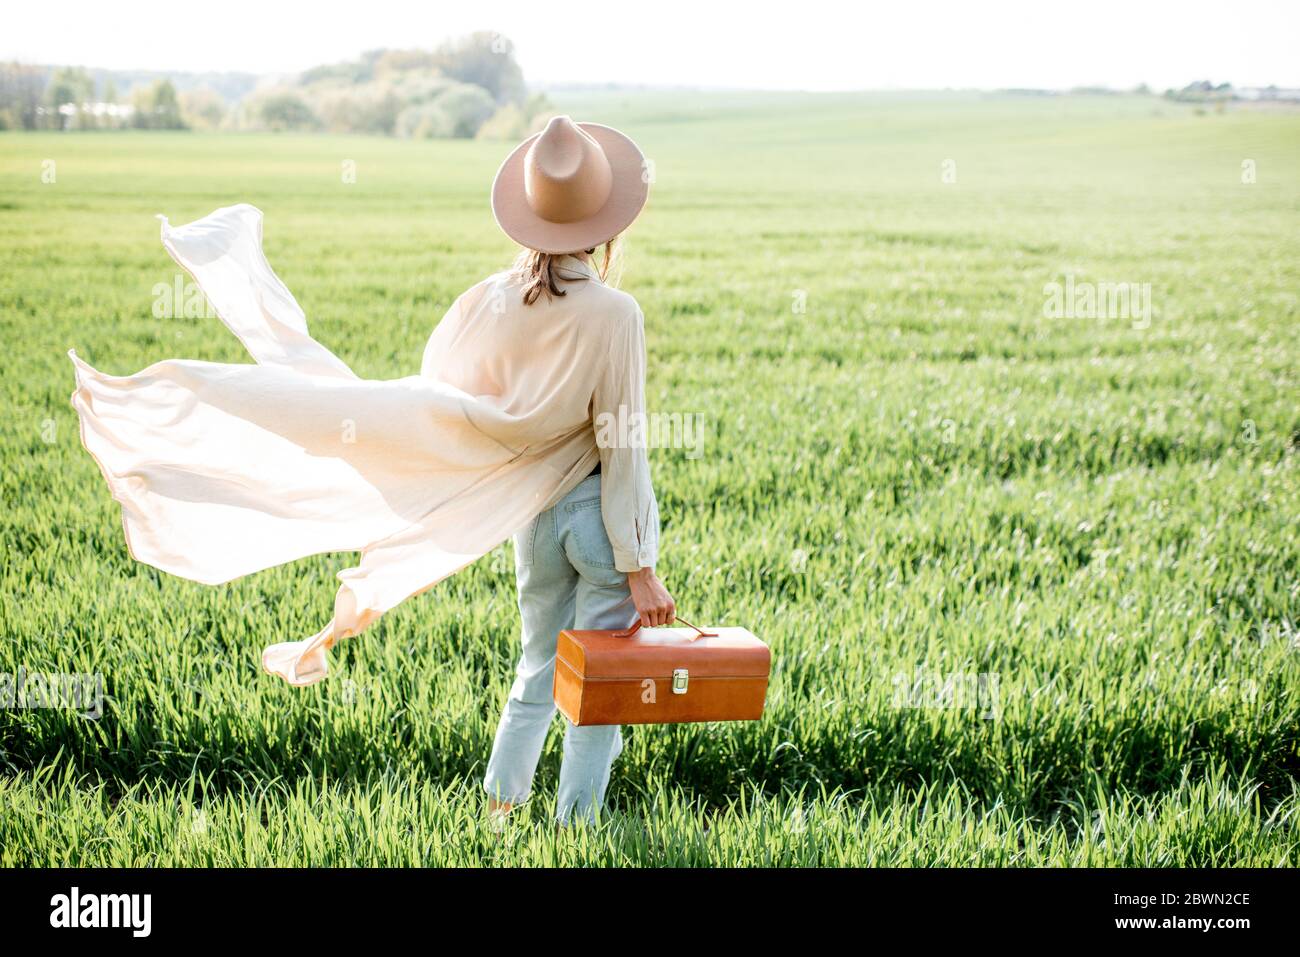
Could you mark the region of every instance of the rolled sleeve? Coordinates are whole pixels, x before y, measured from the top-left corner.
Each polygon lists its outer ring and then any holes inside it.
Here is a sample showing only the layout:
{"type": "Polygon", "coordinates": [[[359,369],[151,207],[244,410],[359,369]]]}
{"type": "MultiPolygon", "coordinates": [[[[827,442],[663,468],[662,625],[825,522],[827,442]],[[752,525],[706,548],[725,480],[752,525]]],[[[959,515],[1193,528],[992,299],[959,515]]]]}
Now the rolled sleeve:
{"type": "Polygon", "coordinates": [[[638,307],[632,314],[617,319],[611,330],[608,360],[593,397],[593,420],[601,466],[602,515],[618,571],[625,573],[656,565],[658,557],[659,515],[651,478],[646,445],[648,433],[645,405],[646,356],[643,315],[638,307]]]}

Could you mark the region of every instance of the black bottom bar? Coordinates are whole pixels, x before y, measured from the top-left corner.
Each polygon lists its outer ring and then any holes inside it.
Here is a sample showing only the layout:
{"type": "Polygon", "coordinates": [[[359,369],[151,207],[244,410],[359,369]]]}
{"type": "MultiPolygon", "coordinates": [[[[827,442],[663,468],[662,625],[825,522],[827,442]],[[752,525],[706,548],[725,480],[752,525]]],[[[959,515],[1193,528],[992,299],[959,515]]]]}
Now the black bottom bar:
{"type": "Polygon", "coordinates": [[[630,946],[666,944],[677,923],[696,945],[702,932],[737,945],[749,939],[766,947],[775,932],[788,942],[846,933],[855,941],[907,938],[913,941],[1078,943],[1085,940],[1184,941],[1195,938],[1223,946],[1275,938],[1292,929],[1296,877],[1291,870],[1037,870],[685,871],[104,870],[0,870],[0,915],[8,937],[79,935],[82,941],[155,941],[224,944],[322,943],[412,933],[428,939],[475,941],[478,948],[505,949],[548,942],[573,948],[626,936],[630,946]]]}

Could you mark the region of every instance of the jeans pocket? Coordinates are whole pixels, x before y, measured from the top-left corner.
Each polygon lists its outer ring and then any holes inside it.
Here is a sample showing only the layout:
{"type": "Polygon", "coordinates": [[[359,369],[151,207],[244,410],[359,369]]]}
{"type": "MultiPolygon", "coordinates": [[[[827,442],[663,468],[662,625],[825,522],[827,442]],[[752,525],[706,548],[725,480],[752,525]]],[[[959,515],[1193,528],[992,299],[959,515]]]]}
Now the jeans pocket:
{"type": "Polygon", "coordinates": [[[567,533],[564,544],[565,553],[576,567],[586,566],[601,572],[598,578],[612,580],[616,575],[614,554],[603,521],[600,498],[595,498],[569,503],[565,506],[567,533]]]}

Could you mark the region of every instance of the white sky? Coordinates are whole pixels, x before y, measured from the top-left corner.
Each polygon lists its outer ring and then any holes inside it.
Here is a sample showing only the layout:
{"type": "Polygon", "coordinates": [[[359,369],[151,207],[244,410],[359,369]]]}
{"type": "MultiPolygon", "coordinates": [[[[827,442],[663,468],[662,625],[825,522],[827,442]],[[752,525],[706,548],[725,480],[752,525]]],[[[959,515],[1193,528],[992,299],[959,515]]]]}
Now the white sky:
{"type": "Polygon", "coordinates": [[[353,0],[279,4],[271,0],[62,0],[53,4],[10,1],[0,15],[0,59],[126,69],[284,73],[355,57],[363,50],[380,47],[432,47],[446,37],[486,28],[511,37],[528,82],[612,83],[810,90],[1022,86],[1057,88],[1084,85],[1128,87],[1144,81],[1157,90],[1202,78],[1248,85],[1300,86],[1300,1],[1288,0],[1146,2],[1142,0],[1079,2],[892,0],[796,0],[717,3],[706,0],[607,0],[562,4],[549,0],[461,0],[353,0]]]}

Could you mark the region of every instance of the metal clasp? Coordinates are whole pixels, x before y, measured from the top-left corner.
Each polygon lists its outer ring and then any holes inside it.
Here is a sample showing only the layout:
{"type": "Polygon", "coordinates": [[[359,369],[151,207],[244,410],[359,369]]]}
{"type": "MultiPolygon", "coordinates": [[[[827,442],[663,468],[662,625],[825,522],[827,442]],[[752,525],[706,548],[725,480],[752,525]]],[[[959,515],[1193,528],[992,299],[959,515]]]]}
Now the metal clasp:
{"type": "Polygon", "coordinates": [[[682,668],[678,668],[673,670],[672,677],[672,692],[675,694],[686,694],[688,689],[689,675],[688,669],[682,668]]]}

